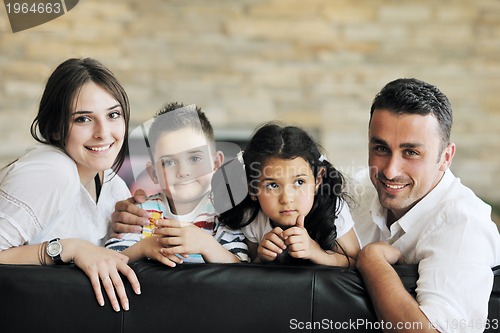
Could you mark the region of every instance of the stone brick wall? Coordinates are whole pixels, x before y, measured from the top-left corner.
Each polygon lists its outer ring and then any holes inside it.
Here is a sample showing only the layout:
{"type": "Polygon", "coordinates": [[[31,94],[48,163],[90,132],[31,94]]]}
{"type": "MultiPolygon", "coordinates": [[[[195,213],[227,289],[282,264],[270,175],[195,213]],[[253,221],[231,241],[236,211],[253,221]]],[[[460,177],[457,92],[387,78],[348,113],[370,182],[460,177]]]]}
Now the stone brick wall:
{"type": "Polygon", "coordinates": [[[500,2],[496,0],[413,0],[401,1],[379,0],[169,0],[84,0],[64,16],[29,30],[12,33],[4,7],[0,12],[0,165],[13,159],[32,143],[28,130],[46,79],[55,66],[68,57],[93,56],[109,66],[121,80],[129,93],[134,124],[149,119],[162,103],[175,100],[202,105],[217,130],[234,130],[245,135],[263,121],[279,119],[311,129],[328,152],[330,158],[341,170],[350,173],[366,164],[367,124],[370,101],[385,83],[399,77],[416,77],[437,85],[451,100],[456,115],[452,137],[459,147],[453,166],[454,172],[483,198],[500,204],[500,110],[500,2]]]}

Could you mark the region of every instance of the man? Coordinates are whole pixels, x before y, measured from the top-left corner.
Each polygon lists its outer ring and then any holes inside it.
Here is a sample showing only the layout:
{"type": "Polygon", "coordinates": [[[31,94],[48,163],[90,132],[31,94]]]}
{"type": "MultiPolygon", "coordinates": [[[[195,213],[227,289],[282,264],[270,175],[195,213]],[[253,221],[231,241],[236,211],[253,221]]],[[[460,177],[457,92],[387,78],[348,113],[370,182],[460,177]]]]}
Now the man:
{"type": "Polygon", "coordinates": [[[482,332],[485,328],[488,311],[488,303],[493,281],[492,267],[500,264],[500,238],[497,228],[491,220],[491,208],[478,198],[454,176],[449,169],[456,149],[450,138],[452,122],[452,109],[446,96],[433,85],[414,79],[398,79],[386,85],[373,101],[369,126],[369,177],[375,189],[369,186],[360,198],[359,207],[352,211],[355,224],[363,248],[358,258],[357,267],[365,282],[379,320],[383,321],[396,332],[404,330],[394,330],[398,325],[409,323],[425,332],[482,332]],[[416,300],[406,291],[392,265],[399,263],[418,264],[419,278],[417,282],[416,300]]]}

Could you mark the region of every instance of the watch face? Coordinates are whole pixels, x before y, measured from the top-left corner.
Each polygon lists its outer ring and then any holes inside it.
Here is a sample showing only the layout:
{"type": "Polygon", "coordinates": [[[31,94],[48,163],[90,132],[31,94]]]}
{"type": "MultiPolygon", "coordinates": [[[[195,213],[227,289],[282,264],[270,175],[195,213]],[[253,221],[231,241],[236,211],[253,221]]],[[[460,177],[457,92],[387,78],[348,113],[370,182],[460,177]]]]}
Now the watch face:
{"type": "Polygon", "coordinates": [[[60,254],[62,250],[62,245],[58,242],[53,242],[49,243],[47,248],[47,252],[51,257],[56,256],[60,254]]]}

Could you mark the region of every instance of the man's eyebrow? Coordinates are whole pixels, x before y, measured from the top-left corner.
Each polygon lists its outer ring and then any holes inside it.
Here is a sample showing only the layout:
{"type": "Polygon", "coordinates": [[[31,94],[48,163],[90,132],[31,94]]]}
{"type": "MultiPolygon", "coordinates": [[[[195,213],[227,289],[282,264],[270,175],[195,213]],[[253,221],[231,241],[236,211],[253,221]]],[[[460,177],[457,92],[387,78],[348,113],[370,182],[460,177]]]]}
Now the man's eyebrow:
{"type": "Polygon", "coordinates": [[[370,144],[378,144],[386,146],[389,146],[387,142],[384,140],[377,137],[373,137],[371,138],[370,139],[370,144]]]}
{"type": "Polygon", "coordinates": [[[424,147],[424,144],[420,143],[404,143],[400,145],[400,148],[417,148],[424,147]]]}
{"type": "MultiPolygon", "coordinates": [[[[409,142],[411,143],[403,143],[398,146],[401,148],[417,148],[424,147],[424,144],[420,143],[415,143],[409,142]]],[[[377,137],[373,137],[370,139],[370,143],[373,144],[378,144],[386,146],[389,146],[389,144],[384,140],[377,137]]]]}

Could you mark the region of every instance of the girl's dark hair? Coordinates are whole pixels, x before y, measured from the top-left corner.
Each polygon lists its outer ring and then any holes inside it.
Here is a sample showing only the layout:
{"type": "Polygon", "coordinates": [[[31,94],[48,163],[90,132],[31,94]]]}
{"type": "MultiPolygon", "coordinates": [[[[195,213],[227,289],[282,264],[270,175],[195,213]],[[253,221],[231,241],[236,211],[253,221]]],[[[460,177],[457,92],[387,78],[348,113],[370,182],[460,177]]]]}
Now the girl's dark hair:
{"type": "Polygon", "coordinates": [[[335,249],[337,245],[337,231],[334,223],[342,207],[345,194],[344,189],[345,183],[343,175],[330,164],[326,159],[322,158],[322,149],[307,132],[300,128],[292,126],[284,126],[274,123],[268,123],[259,128],[254,134],[244,151],[243,156],[250,194],[237,206],[220,216],[222,222],[233,228],[241,228],[252,222],[256,217],[260,210],[259,202],[251,199],[250,195],[255,184],[262,171],[262,167],[269,158],[292,159],[300,157],[307,161],[311,167],[315,179],[322,168],[324,170],[322,182],[315,196],[312,209],[305,218],[304,225],[310,236],[314,240],[325,250],[335,249]]]}
{"type": "Polygon", "coordinates": [[[89,82],[93,82],[111,95],[119,102],[122,109],[126,129],[122,147],[112,167],[115,172],[120,168],[124,161],[128,148],[128,128],[130,116],[130,108],[127,94],[112,72],[98,61],[91,58],[78,59],[73,57],[60,64],[49,77],[40,101],[38,113],[31,126],[31,135],[36,141],[65,150],[67,139],[70,129],[70,116],[82,87],[89,82]]]}

